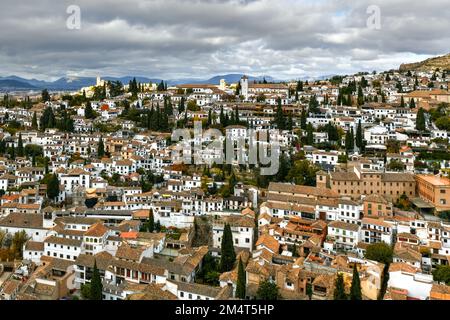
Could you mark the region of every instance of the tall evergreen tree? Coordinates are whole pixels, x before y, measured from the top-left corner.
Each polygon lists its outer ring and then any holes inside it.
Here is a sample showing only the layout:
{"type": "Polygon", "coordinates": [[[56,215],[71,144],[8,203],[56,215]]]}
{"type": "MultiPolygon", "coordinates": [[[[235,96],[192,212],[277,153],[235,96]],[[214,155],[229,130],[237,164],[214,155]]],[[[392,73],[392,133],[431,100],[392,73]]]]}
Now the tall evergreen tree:
{"type": "Polygon", "coordinates": [[[105,153],[104,143],[102,137],[100,137],[100,141],[99,139],[97,154],[98,158],[100,158],[104,157],[105,153]]]}
{"type": "Polygon", "coordinates": [[[47,187],[47,197],[53,200],[59,195],[60,189],[59,191],[60,185],[60,183],[56,173],[52,175],[48,182],[47,187]]]}
{"type": "Polygon", "coordinates": [[[286,130],[293,130],[294,125],[293,120],[293,118],[291,114],[289,114],[288,117],[286,125],[286,130]]]}
{"type": "Polygon", "coordinates": [[[238,275],[236,289],[236,297],[240,299],[245,299],[246,297],[246,273],[241,259],[239,259],[238,268],[238,275]]]}
{"type": "Polygon", "coordinates": [[[364,146],[363,145],[363,134],[361,120],[359,120],[356,133],[356,145],[360,151],[361,150],[362,150],[364,146]]]}
{"type": "Polygon", "coordinates": [[[309,107],[309,112],[314,114],[319,112],[319,104],[315,95],[314,95],[310,98],[309,107]]]}
{"type": "Polygon", "coordinates": [[[178,109],[180,114],[184,112],[185,108],[185,99],[183,96],[180,100],[179,108],[178,109]]]}
{"type": "Polygon", "coordinates": [[[22,137],[21,133],[19,133],[18,142],[17,156],[19,157],[23,157],[24,155],[24,149],[22,137]]]}
{"type": "Polygon", "coordinates": [[[49,159],[50,158],[46,157],[44,159],[44,169],[45,175],[48,175],[49,173],[49,159]]]}
{"type": "Polygon", "coordinates": [[[358,106],[360,106],[364,104],[364,96],[363,91],[361,86],[359,86],[358,89],[358,95],[357,100],[358,106]]]}
{"type": "Polygon", "coordinates": [[[305,130],[307,126],[307,113],[305,108],[303,108],[301,114],[300,122],[300,126],[302,130],[305,130]]]}
{"type": "Polygon", "coordinates": [[[234,120],[235,124],[239,124],[240,122],[240,120],[238,107],[237,105],[235,109],[235,113],[234,120]]]}
{"type": "Polygon", "coordinates": [[[87,102],[85,109],[85,118],[88,119],[95,119],[96,117],[96,115],[92,107],[91,102],[87,102]]]}
{"type": "Polygon", "coordinates": [[[415,100],[412,98],[411,97],[410,104],[410,108],[413,109],[416,107],[415,100]]]}
{"type": "Polygon", "coordinates": [[[278,105],[275,117],[275,124],[276,124],[278,129],[281,130],[285,130],[286,128],[286,120],[283,111],[282,107],[282,103],[281,98],[278,98],[278,105]]]}
{"type": "Polygon", "coordinates": [[[405,107],[405,103],[404,98],[402,95],[401,98],[400,107],[403,108],[405,107]]]}
{"type": "Polygon", "coordinates": [[[342,273],[338,273],[336,279],[335,283],[334,296],[334,300],[347,300],[347,295],[345,292],[345,286],[344,282],[343,275],[342,273]]]}
{"type": "Polygon", "coordinates": [[[153,212],[151,208],[149,211],[149,217],[148,228],[148,232],[149,232],[153,233],[155,229],[155,225],[153,212]]]}
{"type": "Polygon", "coordinates": [[[426,126],[425,113],[422,107],[418,111],[416,121],[416,129],[420,131],[424,131],[426,130],[426,126]]]}
{"type": "Polygon", "coordinates": [[[38,128],[37,115],[36,110],[33,114],[32,123],[32,128],[33,130],[37,130],[38,128]]]}
{"type": "Polygon", "coordinates": [[[13,144],[9,151],[10,159],[15,160],[16,156],[15,146],[13,144]]]}
{"type": "Polygon", "coordinates": [[[94,261],[94,265],[92,277],[90,285],[91,285],[91,300],[103,300],[102,296],[103,286],[102,284],[99,270],[98,270],[96,261],[94,261]]]}
{"type": "Polygon", "coordinates": [[[347,130],[345,137],[345,149],[348,154],[351,150],[351,135],[350,130],[347,130]]]}
{"type": "Polygon", "coordinates": [[[350,293],[350,300],[362,300],[362,295],[361,286],[360,282],[359,273],[357,269],[356,264],[354,264],[353,271],[353,275],[350,293]]]}
{"type": "Polygon", "coordinates": [[[313,127],[311,123],[308,123],[307,126],[307,143],[308,145],[312,145],[314,142],[314,138],[313,131],[314,133],[313,127]]]}
{"type": "Polygon", "coordinates": [[[221,245],[221,252],[220,269],[221,273],[230,271],[233,269],[236,258],[235,250],[234,248],[231,227],[227,222],[224,227],[221,245]]]}

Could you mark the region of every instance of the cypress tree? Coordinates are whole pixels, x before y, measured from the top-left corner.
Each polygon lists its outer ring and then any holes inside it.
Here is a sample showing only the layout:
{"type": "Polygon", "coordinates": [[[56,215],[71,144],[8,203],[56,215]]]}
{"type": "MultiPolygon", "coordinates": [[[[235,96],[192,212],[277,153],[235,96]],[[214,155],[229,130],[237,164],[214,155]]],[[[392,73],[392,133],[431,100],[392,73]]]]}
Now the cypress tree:
{"type": "Polygon", "coordinates": [[[179,108],[179,113],[183,113],[185,109],[185,100],[183,96],[180,101],[179,108]]]}
{"type": "Polygon", "coordinates": [[[282,103],[281,98],[278,98],[278,105],[276,114],[275,118],[275,122],[277,126],[278,130],[285,130],[286,128],[286,123],[284,115],[282,108],[282,103]]]}
{"type": "Polygon", "coordinates": [[[48,198],[53,199],[54,199],[59,195],[59,191],[60,183],[58,178],[56,174],[53,174],[50,179],[47,185],[47,194],[48,198]]]}
{"type": "Polygon", "coordinates": [[[239,259],[238,268],[238,276],[236,290],[236,297],[240,299],[245,299],[246,297],[246,274],[241,259],[239,259]]]}
{"type": "Polygon", "coordinates": [[[20,132],[19,134],[18,143],[18,147],[17,154],[19,157],[23,157],[24,155],[24,150],[22,136],[20,132]]]}
{"type": "Polygon", "coordinates": [[[289,114],[286,126],[287,131],[288,130],[292,130],[294,125],[292,116],[293,115],[289,114]]]}
{"type": "Polygon", "coordinates": [[[94,261],[94,266],[93,273],[91,281],[91,300],[102,300],[102,294],[103,288],[99,271],[97,267],[96,261],[94,261]]]}
{"type": "Polygon", "coordinates": [[[88,119],[95,119],[96,116],[94,111],[90,102],[88,102],[85,108],[85,118],[88,119]]]}
{"type": "Polygon", "coordinates": [[[336,279],[335,283],[334,296],[334,300],[347,300],[347,295],[345,292],[345,286],[343,277],[342,273],[338,273],[336,279]]]}
{"type": "Polygon", "coordinates": [[[360,151],[361,150],[363,149],[363,136],[361,120],[360,120],[357,127],[356,136],[356,145],[360,151]]]}
{"type": "Polygon", "coordinates": [[[307,126],[307,143],[308,145],[312,145],[314,142],[313,127],[311,123],[308,123],[307,126]]]}
{"type": "Polygon", "coordinates": [[[238,124],[240,123],[239,111],[237,106],[236,105],[235,112],[235,118],[234,116],[235,120],[235,124],[239,125],[238,124]]]}
{"type": "Polygon", "coordinates": [[[104,145],[102,137],[101,136],[98,144],[98,151],[97,149],[98,158],[102,158],[105,154],[104,145]]]}
{"type": "Polygon", "coordinates": [[[353,275],[351,287],[350,296],[350,300],[362,300],[362,295],[360,282],[359,273],[357,269],[356,264],[354,264],[353,271],[353,275]]]}
{"type": "Polygon", "coordinates": [[[359,106],[363,105],[364,103],[364,96],[363,91],[361,86],[359,86],[358,89],[358,96],[357,101],[359,106]]]}
{"type": "Polygon", "coordinates": [[[153,233],[155,229],[155,225],[153,213],[152,209],[150,209],[149,214],[148,231],[149,232],[153,233]]]}
{"type": "Polygon", "coordinates": [[[315,95],[312,97],[311,98],[309,104],[309,112],[314,113],[318,113],[319,111],[319,104],[315,95]]]}
{"type": "Polygon", "coordinates": [[[410,108],[413,109],[416,107],[415,102],[416,101],[412,98],[411,97],[410,104],[410,108]]]}
{"type": "Polygon", "coordinates": [[[305,108],[303,108],[301,113],[300,126],[302,130],[305,130],[307,127],[307,114],[305,108]]]}
{"type": "Polygon", "coordinates": [[[48,173],[49,175],[49,159],[50,158],[46,157],[44,159],[44,166],[46,176],[48,173]]]}
{"type": "Polygon", "coordinates": [[[348,153],[352,151],[353,151],[354,147],[353,136],[352,132],[349,129],[346,133],[345,142],[345,148],[347,152],[348,153]]]}
{"type": "Polygon", "coordinates": [[[33,130],[37,130],[38,128],[37,115],[36,110],[33,114],[32,123],[32,128],[33,130]]]}
{"type": "Polygon", "coordinates": [[[10,149],[10,153],[9,151],[10,157],[10,159],[15,160],[16,156],[15,147],[13,144],[11,148],[10,149]]]}
{"type": "Polygon", "coordinates": [[[221,245],[221,252],[220,269],[222,273],[227,272],[233,269],[236,258],[233,242],[232,233],[230,225],[227,223],[224,228],[221,245]]]}
{"type": "Polygon", "coordinates": [[[426,129],[425,113],[422,107],[418,111],[416,121],[416,129],[420,131],[425,131],[426,129]]]}

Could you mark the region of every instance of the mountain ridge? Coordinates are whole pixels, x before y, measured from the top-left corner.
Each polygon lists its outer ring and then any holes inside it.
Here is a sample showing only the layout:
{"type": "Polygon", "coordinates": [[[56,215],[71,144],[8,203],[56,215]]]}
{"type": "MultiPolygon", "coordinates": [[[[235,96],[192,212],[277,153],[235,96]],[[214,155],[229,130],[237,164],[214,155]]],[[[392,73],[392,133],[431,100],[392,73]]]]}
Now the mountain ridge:
{"type": "MultiPolygon", "coordinates": [[[[13,75],[5,77],[0,77],[0,81],[4,81],[0,85],[0,90],[11,89],[41,90],[45,89],[52,90],[72,91],[82,89],[80,88],[91,86],[96,84],[96,77],[63,77],[51,82],[33,79],[27,79],[13,75]]],[[[165,80],[169,85],[176,85],[189,83],[192,84],[212,84],[219,85],[222,78],[228,83],[237,83],[244,74],[227,74],[225,75],[220,75],[207,79],[190,78],[165,80]]],[[[134,77],[139,82],[150,83],[148,82],[159,83],[164,80],[157,78],[151,78],[140,76],[132,76],[114,77],[106,76],[101,79],[109,81],[119,81],[127,85],[134,77]]],[[[263,81],[264,77],[268,81],[278,81],[269,76],[248,76],[249,81],[263,81]]]]}
{"type": "Polygon", "coordinates": [[[400,65],[399,71],[403,72],[408,71],[434,71],[438,68],[441,70],[450,70],[450,53],[445,55],[431,58],[418,62],[400,65]]]}

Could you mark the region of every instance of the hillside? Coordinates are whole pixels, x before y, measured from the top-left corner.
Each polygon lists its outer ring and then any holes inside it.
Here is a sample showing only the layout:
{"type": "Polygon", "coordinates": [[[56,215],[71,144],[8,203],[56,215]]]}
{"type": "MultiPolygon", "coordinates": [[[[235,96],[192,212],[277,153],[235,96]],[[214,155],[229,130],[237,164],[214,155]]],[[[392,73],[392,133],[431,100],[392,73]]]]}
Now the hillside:
{"type": "Polygon", "coordinates": [[[406,64],[402,64],[399,69],[401,72],[410,71],[433,71],[437,69],[438,68],[441,70],[450,70],[450,54],[447,54],[447,55],[431,58],[421,62],[406,64]]]}

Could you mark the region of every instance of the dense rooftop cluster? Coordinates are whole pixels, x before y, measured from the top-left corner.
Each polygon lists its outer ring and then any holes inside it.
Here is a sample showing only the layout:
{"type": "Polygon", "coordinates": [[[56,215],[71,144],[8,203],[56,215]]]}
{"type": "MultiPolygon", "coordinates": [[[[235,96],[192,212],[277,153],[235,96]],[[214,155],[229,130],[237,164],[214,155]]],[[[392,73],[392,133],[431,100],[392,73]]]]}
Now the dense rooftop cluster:
{"type": "Polygon", "coordinates": [[[299,299],[450,300],[450,158],[449,151],[450,112],[449,69],[428,71],[396,71],[339,76],[320,81],[296,81],[280,83],[252,82],[245,76],[237,83],[170,85],[166,83],[110,82],[98,79],[96,86],[83,88],[77,92],[43,92],[39,94],[3,94],[0,110],[0,298],[8,300],[54,300],[58,299],[131,300],[299,299]],[[258,131],[256,144],[268,146],[274,138],[279,144],[279,169],[276,174],[267,176],[262,171],[264,165],[239,162],[237,158],[226,164],[218,163],[219,155],[206,147],[189,155],[202,157],[204,164],[183,164],[174,155],[179,146],[171,138],[174,129],[185,129],[191,136],[184,143],[205,146],[212,141],[207,135],[194,136],[195,122],[201,122],[204,129],[217,129],[233,141],[241,139],[244,143],[232,151],[248,151],[254,142],[247,129],[258,131]]]}

